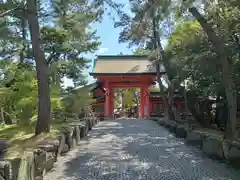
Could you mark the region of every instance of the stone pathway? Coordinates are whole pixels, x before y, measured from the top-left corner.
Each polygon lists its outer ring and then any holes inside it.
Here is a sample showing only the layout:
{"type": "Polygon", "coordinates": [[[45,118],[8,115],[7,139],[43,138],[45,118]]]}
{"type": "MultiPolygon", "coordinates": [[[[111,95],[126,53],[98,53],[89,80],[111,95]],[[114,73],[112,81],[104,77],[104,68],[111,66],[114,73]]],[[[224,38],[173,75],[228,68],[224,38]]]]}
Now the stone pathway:
{"type": "Polygon", "coordinates": [[[59,162],[53,170],[46,175],[45,180],[240,180],[240,170],[236,170],[221,162],[212,160],[207,157],[199,150],[190,146],[186,146],[182,140],[176,138],[166,130],[152,121],[144,120],[118,120],[114,121],[104,121],[95,126],[89,135],[88,139],[81,142],[81,145],[60,159],[59,162]]]}

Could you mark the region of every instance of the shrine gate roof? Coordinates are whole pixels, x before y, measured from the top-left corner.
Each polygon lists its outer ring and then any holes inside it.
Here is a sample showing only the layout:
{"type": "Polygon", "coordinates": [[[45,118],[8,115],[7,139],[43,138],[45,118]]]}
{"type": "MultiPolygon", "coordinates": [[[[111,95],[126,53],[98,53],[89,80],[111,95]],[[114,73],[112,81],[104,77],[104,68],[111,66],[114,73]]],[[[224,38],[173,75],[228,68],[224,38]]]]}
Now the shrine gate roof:
{"type": "Polygon", "coordinates": [[[93,72],[89,74],[94,76],[97,75],[127,75],[143,74],[150,75],[155,75],[156,73],[156,69],[148,59],[148,56],[144,56],[126,55],[115,56],[113,55],[109,55],[105,56],[98,56],[94,63],[93,72]]]}

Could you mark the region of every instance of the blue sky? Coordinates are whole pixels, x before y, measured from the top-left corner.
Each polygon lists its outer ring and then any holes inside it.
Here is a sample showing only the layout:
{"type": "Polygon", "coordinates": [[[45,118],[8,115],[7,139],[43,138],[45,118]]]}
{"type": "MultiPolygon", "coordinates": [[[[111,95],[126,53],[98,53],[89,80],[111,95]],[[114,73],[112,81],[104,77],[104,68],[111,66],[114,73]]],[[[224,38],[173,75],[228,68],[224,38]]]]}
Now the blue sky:
{"type": "MultiPolygon", "coordinates": [[[[116,55],[120,53],[121,52],[124,54],[132,54],[132,49],[130,49],[129,50],[127,42],[126,44],[118,43],[118,38],[121,31],[121,29],[119,28],[114,28],[114,22],[111,17],[109,17],[108,13],[105,13],[103,17],[102,22],[93,24],[92,28],[97,30],[97,34],[100,38],[101,45],[96,53],[87,55],[89,59],[95,59],[97,55],[116,55]]],[[[130,10],[128,0],[118,0],[119,2],[120,3],[125,4],[124,11],[126,12],[130,12],[130,10]]],[[[92,63],[89,65],[91,66],[85,73],[88,77],[89,84],[95,80],[88,74],[92,71],[92,63]]],[[[65,87],[73,85],[71,80],[65,78],[64,81],[64,85],[65,87]]],[[[163,47],[166,43],[166,40],[163,40],[163,47]]]]}
{"type": "MultiPolygon", "coordinates": [[[[93,60],[97,55],[116,55],[120,53],[121,52],[124,54],[132,54],[132,50],[128,48],[128,44],[122,44],[118,43],[118,38],[121,31],[121,29],[119,28],[114,28],[114,22],[111,18],[107,13],[105,13],[102,22],[93,24],[92,28],[97,30],[97,35],[98,37],[99,35],[101,44],[98,51],[96,53],[87,55],[89,58],[93,60]]],[[[72,86],[72,81],[68,79],[64,78],[64,85],[65,87],[70,86],[72,86]]],[[[91,62],[91,67],[85,72],[88,76],[89,83],[93,81],[93,79],[87,74],[92,71],[92,64],[91,62]]],[[[120,4],[121,3],[122,3],[126,4],[125,9],[126,7],[126,11],[128,11],[128,7],[126,2],[128,2],[128,0],[121,0],[120,4]]]]}

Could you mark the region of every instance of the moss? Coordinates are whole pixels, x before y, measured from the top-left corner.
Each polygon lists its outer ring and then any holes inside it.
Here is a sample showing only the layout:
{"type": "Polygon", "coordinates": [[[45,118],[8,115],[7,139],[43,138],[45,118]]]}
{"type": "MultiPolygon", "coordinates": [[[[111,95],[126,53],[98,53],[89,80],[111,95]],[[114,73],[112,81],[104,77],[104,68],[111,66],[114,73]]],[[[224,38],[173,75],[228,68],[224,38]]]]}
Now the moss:
{"type": "Polygon", "coordinates": [[[8,145],[9,147],[5,157],[7,159],[12,159],[21,156],[26,149],[33,149],[37,148],[38,145],[48,141],[49,140],[55,139],[60,133],[60,127],[67,123],[66,122],[56,121],[51,123],[51,128],[50,133],[44,133],[38,136],[35,136],[34,131],[35,133],[35,122],[28,124],[21,124],[5,125],[1,125],[0,128],[0,139],[3,139],[8,141],[8,145]]]}

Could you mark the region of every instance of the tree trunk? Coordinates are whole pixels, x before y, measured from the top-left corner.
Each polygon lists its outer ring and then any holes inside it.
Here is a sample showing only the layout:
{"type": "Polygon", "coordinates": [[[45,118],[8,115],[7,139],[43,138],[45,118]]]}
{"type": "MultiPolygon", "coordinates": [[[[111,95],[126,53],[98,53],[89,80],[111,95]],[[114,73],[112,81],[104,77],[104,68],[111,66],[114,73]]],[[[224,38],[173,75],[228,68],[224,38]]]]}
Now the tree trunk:
{"type": "Polygon", "coordinates": [[[1,120],[4,125],[5,123],[5,121],[3,108],[1,108],[1,120]]]}
{"type": "Polygon", "coordinates": [[[43,45],[40,39],[39,22],[38,23],[37,10],[37,4],[36,0],[27,0],[27,5],[28,13],[27,17],[29,26],[31,40],[36,66],[37,75],[38,87],[38,117],[35,132],[36,136],[37,135],[43,132],[49,132],[50,130],[51,108],[50,97],[49,76],[48,68],[44,53],[43,45]]]}
{"type": "Polygon", "coordinates": [[[229,59],[225,50],[226,48],[221,38],[215,33],[213,29],[203,16],[201,15],[195,7],[191,7],[193,8],[189,8],[189,11],[195,18],[200,24],[203,29],[207,35],[209,39],[213,44],[215,48],[216,53],[218,54],[221,61],[222,67],[223,82],[227,99],[228,107],[228,120],[226,132],[226,136],[235,137],[236,137],[236,127],[237,121],[236,117],[237,107],[236,93],[235,84],[233,81],[233,69],[231,60],[229,59]]]}
{"type": "Polygon", "coordinates": [[[210,126],[211,125],[212,125],[214,121],[211,111],[211,108],[209,108],[209,105],[207,100],[205,100],[205,107],[207,116],[209,121],[208,121],[210,126]]]}
{"type": "Polygon", "coordinates": [[[26,34],[26,19],[22,18],[20,19],[21,23],[20,21],[21,25],[22,40],[23,40],[21,47],[22,46],[20,50],[20,56],[19,54],[20,58],[20,63],[23,63],[25,58],[26,43],[27,39],[26,34]]]}
{"type": "Polygon", "coordinates": [[[158,60],[157,58],[156,69],[157,81],[159,85],[160,90],[163,92],[163,99],[166,106],[166,111],[169,119],[171,120],[175,120],[175,118],[171,107],[169,104],[169,100],[167,96],[166,96],[164,91],[164,87],[162,83],[160,71],[160,67],[161,61],[162,60],[165,67],[166,63],[166,60],[164,51],[162,47],[159,35],[158,29],[158,23],[155,16],[155,11],[153,7],[152,14],[153,38],[154,50],[157,50],[159,55],[158,60]]]}
{"type": "Polygon", "coordinates": [[[195,107],[194,106],[190,106],[190,104],[187,105],[189,105],[188,108],[192,115],[201,126],[206,127],[204,120],[204,116],[198,112],[197,111],[195,107]]]}

